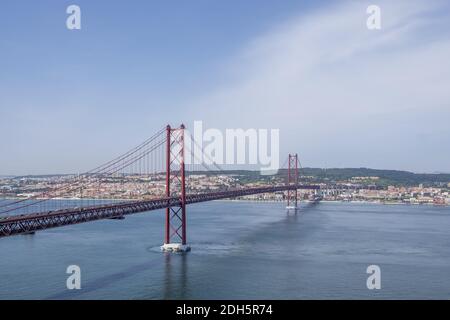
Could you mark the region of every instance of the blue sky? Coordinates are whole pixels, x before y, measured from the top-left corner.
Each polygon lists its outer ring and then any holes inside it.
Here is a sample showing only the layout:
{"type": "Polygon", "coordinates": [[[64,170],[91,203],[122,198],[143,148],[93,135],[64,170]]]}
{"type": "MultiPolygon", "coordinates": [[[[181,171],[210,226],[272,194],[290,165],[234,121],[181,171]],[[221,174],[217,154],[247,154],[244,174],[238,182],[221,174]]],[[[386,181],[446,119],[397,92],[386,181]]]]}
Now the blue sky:
{"type": "Polygon", "coordinates": [[[0,12],[0,122],[1,143],[0,174],[54,173],[83,171],[107,160],[135,145],[169,122],[173,124],[184,122],[189,126],[196,120],[203,120],[205,127],[232,128],[281,128],[281,153],[299,152],[304,166],[337,167],[366,167],[409,170],[419,172],[450,171],[450,96],[450,70],[449,7],[445,2],[407,1],[225,1],[2,1],[0,12]],[[382,7],[382,31],[367,31],[365,7],[373,2],[382,7]],[[82,13],[82,30],[70,31],[65,28],[66,8],[71,4],[80,5],[82,13]]]}

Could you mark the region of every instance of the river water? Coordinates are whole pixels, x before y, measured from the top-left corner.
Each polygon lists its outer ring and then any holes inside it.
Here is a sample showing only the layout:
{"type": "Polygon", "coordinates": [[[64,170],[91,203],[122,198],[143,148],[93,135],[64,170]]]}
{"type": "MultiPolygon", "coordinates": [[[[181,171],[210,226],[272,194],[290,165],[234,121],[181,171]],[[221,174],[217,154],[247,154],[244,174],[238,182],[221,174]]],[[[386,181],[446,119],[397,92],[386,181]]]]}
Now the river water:
{"type": "Polygon", "coordinates": [[[315,205],[303,204],[298,215],[287,214],[282,203],[216,201],[188,206],[188,241],[193,250],[186,254],[163,254],[158,250],[163,238],[164,214],[162,210],[127,216],[125,220],[106,220],[48,230],[31,235],[0,239],[0,299],[343,299],[394,299],[446,299],[450,298],[450,207],[366,204],[360,203],[322,203],[315,205]],[[66,285],[68,265],[78,265],[81,269],[81,290],[67,290],[66,285]],[[369,265],[378,265],[381,270],[381,290],[368,290],[366,284],[368,276],[366,270],[369,265]]]}

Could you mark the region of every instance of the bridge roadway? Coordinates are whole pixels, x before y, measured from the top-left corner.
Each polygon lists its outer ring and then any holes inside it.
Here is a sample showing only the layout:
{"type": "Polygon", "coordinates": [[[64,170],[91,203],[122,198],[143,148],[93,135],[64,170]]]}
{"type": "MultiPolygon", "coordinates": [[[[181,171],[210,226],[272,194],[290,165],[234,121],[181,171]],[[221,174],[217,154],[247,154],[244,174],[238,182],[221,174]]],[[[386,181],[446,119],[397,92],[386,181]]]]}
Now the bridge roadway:
{"type": "MultiPolygon", "coordinates": [[[[74,208],[41,213],[28,214],[16,216],[11,216],[4,218],[0,218],[0,237],[4,237],[22,234],[32,233],[36,231],[69,225],[82,223],[104,219],[120,218],[126,215],[172,207],[181,206],[181,201],[179,197],[164,198],[136,201],[121,202],[113,204],[93,206],[82,208],[74,208]]],[[[275,186],[243,189],[230,191],[186,195],[186,204],[198,203],[215,200],[239,197],[248,195],[300,189],[320,189],[320,186],[310,185],[286,185],[282,186],[275,186]]]]}

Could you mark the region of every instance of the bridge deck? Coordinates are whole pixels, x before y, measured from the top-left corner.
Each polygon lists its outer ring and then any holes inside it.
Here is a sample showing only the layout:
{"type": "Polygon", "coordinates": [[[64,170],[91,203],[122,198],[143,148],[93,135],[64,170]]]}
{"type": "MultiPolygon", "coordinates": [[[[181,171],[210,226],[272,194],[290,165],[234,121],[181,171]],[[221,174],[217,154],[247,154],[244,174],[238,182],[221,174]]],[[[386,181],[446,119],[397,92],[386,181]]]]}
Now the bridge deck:
{"type": "MultiPolygon", "coordinates": [[[[178,197],[171,197],[148,200],[123,202],[115,204],[94,206],[82,208],[67,209],[44,213],[38,213],[7,217],[0,220],[0,237],[30,233],[41,230],[69,225],[105,219],[120,217],[126,215],[149,211],[175,206],[180,206],[181,202],[178,197]]],[[[200,194],[186,195],[186,203],[189,204],[256,194],[299,189],[319,189],[319,186],[311,185],[287,185],[283,186],[274,186],[228,191],[200,194]]]]}

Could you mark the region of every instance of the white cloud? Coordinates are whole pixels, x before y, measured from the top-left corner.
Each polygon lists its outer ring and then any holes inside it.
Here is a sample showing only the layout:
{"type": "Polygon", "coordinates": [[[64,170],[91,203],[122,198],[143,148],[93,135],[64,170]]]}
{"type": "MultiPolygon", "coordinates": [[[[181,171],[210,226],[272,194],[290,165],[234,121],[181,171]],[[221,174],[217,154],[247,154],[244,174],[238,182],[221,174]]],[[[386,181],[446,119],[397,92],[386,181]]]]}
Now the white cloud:
{"type": "Polygon", "coordinates": [[[382,31],[368,30],[366,26],[366,8],[368,3],[350,2],[301,16],[252,41],[239,55],[229,62],[229,83],[194,101],[191,106],[208,126],[229,127],[269,127],[282,129],[282,151],[299,151],[307,165],[320,166],[364,166],[405,169],[420,171],[450,170],[450,151],[444,151],[440,142],[430,146],[429,138],[439,134],[440,141],[449,142],[450,130],[439,126],[445,118],[450,119],[450,62],[450,45],[447,22],[439,15],[443,2],[409,1],[376,1],[382,11],[382,31]],[[427,158],[420,152],[422,144],[427,144],[434,156],[427,158]],[[437,121],[424,121],[434,114],[437,121]]]}

